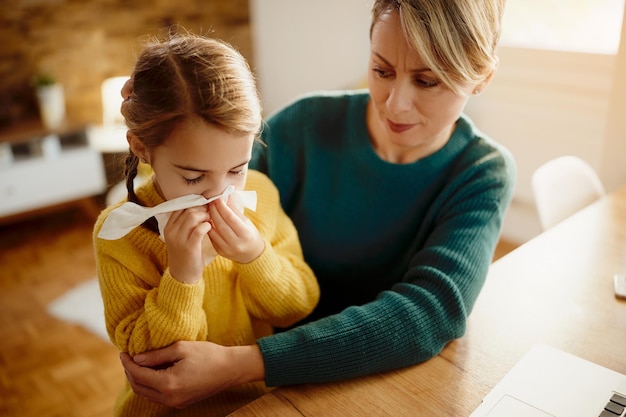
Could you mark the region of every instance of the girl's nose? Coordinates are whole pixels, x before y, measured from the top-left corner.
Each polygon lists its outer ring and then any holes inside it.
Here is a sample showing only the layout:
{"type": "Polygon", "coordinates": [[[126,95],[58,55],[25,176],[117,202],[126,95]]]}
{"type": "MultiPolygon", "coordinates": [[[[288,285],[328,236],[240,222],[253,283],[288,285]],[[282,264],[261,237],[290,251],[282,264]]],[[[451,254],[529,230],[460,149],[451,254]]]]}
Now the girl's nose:
{"type": "Polygon", "coordinates": [[[206,190],[200,194],[207,199],[214,197],[221,194],[223,192],[221,191],[216,191],[219,189],[215,188],[211,188],[211,189],[206,190]]]}
{"type": "Polygon", "coordinates": [[[211,198],[220,195],[227,189],[230,184],[228,181],[222,181],[218,183],[213,185],[208,189],[207,189],[201,193],[206,199],[211,198]]]}

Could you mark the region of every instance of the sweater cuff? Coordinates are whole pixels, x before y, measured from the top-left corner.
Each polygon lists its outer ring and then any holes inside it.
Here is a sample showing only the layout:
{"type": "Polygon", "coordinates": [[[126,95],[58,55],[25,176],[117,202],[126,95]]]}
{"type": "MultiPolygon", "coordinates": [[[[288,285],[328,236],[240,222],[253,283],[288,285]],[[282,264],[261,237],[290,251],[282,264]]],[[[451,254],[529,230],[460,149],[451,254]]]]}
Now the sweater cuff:
{"type": "Polygon", "coordinates": [[[198,280],[196,283],[192,284],[183,283],[175,279],[167,269],[164,274],[161,281],[158,296],[158,304],[162,310],[168,314],[177,315],[187,311],[192,312],[202,308],[205,289],[205,284],[203,279],[198,280]]]}
{"type": "Polygon", "coordinates": [[[238,270],[247,277],[263,278],[267,278],[267,271],[275,272],[280,270],[282,266],[272,247],[270,242],[265,241],[265,248],[261,254],[257,258],[250,262],[245,264],[237,264],[238,270]]]}
{"type": "MultiPolygon", "coordinates": [[[[265,381],[267,386],[277,386],[290,385],[302,383],[315,382],[315,375],[306,368],[313,363],[326,363],[328,352],[324,351],[324,348],[310,349],[307,342],[311,338],[304,327],[299,327],[288,331],[261,338],[257,340],[263,359],[265,368],[265,381]]],[[[333,380],[330,376],[327,380],[333,380]]]]}

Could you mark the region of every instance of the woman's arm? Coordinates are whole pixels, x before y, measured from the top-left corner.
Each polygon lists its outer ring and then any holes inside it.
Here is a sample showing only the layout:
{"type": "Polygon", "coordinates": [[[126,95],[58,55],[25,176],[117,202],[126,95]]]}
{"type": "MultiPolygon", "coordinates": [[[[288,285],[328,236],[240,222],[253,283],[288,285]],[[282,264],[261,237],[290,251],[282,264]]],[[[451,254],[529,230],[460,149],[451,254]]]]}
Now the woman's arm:
{"type": "MultiPolygon", "coordinates": [[[[156,402],[171,406],[186,405],[243,382],[251,382],[263,377],[268,385],[285,385],[303,382],[325,382],[393,369],[423,361],[438,353],[447,342],[463,333],[467,313],[458,286],[439,271],[420,266],[424,276],[414,283],[397,283],[392,290],[381,293],[378,299],[362,306],[350,307],[338,314],[271,336],[260,339],[257,346],[225,347],[207,343],[177,343],[178,347],[146,353],[135,358],[135,362],[125,355],[121,359],[134,392],[156,402]],[[145,367],[160,367],[170,363],[175,365],[162,370],[154,370],[145,367]]],[[[482,280],[474,281],[470,286],[477,292],[482,284],[482,280]]]]}
{"type": "Polygon", "coordinates": [[[454,178],[431,205],[418,230],[420,245],[407,251],[410,261],[402,279],[379,293],[376,298],[365,304],[348,307],[339,313],[276,335],[260,339],[258,343],[264,359],[267,385],[274,386],[335,381],[404,367],[424,361],[439,353],[446,344],[465,333],[467,319],[482,287],[497,243],[505,211],[513,193],[515,166],[510,154],[493,150],[489,152],[481,151],[482,157],[468,156],[469,163],[459,162],[454,178]]]}

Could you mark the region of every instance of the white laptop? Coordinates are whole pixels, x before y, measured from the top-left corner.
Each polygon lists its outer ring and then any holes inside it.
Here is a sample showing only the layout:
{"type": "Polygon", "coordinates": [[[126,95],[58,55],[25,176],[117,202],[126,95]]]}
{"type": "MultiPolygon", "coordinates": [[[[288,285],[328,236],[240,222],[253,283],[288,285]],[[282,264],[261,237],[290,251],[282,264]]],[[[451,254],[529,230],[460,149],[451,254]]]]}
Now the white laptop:
{"type": "Polygon", "coordinates": [[[469,417],[608,417],[625,416],[626,398],[626,376],[559,350],[543,345],[535,345],[485,397],[480,405],[469,417]]]}

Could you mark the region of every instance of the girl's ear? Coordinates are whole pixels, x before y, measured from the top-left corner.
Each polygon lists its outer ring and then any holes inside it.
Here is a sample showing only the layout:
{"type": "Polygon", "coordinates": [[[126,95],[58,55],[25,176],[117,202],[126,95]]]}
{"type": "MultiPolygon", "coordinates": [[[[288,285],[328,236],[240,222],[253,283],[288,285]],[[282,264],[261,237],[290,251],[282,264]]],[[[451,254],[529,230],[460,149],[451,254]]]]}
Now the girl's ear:
{"type": "Polygon", "coordinates": [[[150,164],[148,158],[149,154],[145,146],[138,136],[132,133],[127,132],[127,140],[129,144],[130,150],[133,154],[139,158],[141,162],[150,164]]]}

